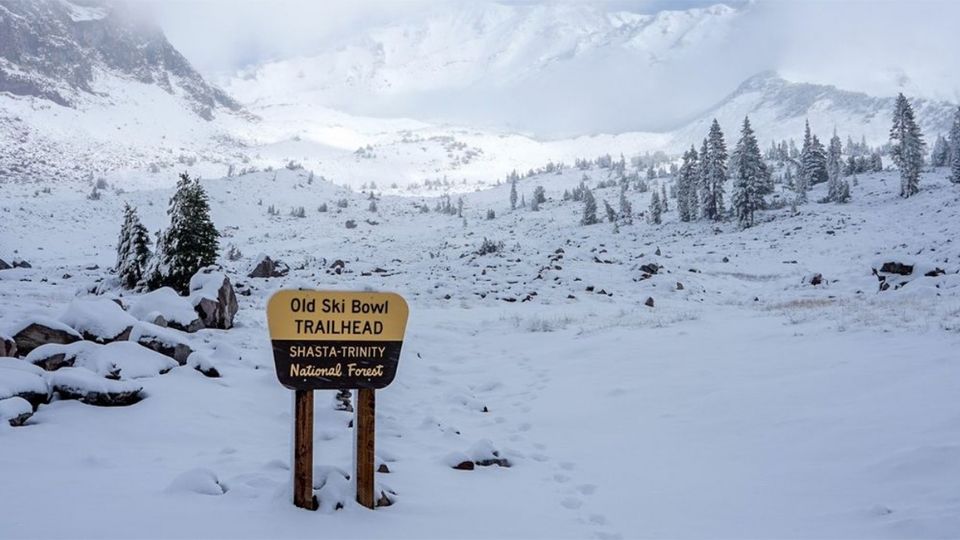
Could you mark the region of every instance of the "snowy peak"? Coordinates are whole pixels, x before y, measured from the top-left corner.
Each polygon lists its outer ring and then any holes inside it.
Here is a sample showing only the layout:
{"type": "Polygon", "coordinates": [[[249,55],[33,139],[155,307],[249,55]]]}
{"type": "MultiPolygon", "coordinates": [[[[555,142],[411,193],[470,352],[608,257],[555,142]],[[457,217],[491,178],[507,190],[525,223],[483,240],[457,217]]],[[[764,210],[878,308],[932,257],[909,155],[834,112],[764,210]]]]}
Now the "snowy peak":
{"type": "Polygon", "coordinates": [[[224,92],[207,83],[168,41],[160,29],[116,5],[89,1],[45,0],[26,1],[14,0],[0,0],[0,91],[15,95],[39,97],[66,106],[74,106],[81,101],[110,94],[104,79],[114,77],[156,86],[171,94],[180,95],[194,112],[206,119],[212,119],[214,109],[221,107],[238,111],[239,105],[224,92]]]}
{"type": "MultiPolygon", "coordinates": [[[[746,80],[731,94],[689,124],[675,132],[674,137],[678,144],[687,146],[700,140],[706,133],[713,118],[717,118],[727,133],[736,133],[745,116],[749,116],[759,139],[765,141],[795,139],[802,135],[805,122],[809,119],[812,129],[823,137],[836,128],[843,134],[857,138],[864,137],[872,144],[880,144],[888,140],[894,97],[877,97],[858,92],[843,90],[833,86],[788,81],[771,70],[758,74],[746,80]]],[[[939,134],[947,133],[956,107],[951,103],[920,99],[911,99],[918,122],[930,143],[939,134]]]]}

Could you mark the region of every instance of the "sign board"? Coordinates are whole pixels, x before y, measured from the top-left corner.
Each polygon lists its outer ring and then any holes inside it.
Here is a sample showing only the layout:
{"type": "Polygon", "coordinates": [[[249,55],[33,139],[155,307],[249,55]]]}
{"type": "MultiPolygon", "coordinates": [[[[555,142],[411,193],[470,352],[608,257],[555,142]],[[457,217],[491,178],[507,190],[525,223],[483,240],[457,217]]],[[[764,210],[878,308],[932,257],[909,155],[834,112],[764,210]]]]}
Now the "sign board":
{"type": "Polygon", "coordinates": [[[293,290],[280,290],[269,299],[267,307],[268,322],[278,379],[283,386],[295,390],[348,389],[381,389],[390,384],[395,376],[409,311],[405,299],[393,293],[293,290]]]}

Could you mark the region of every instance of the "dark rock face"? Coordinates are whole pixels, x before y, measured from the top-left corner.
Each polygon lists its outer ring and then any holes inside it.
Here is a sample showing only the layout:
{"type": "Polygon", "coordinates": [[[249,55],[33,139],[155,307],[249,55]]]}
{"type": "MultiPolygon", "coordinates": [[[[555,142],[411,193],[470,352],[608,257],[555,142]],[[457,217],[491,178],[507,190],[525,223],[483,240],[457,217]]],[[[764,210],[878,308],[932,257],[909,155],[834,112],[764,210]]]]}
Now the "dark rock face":
{"type": "Polygon", "coordinates": [[[0,270],[6,270],[11,268],[11,267],[8,263],[1,259],[0,260],[0,270]]]}
{"type": "Polygon", "coordinates": [[[649,307],[651,307],[651,308],[655,306],[655,302],[653,298],[652,297],[648,297],[645,301],[644,304],[649,307]]]}
{"type": "Polygon", "coordinates": [[[38,323],[33,323],[22,330],[13,337],[16,347],[20,354],[25,355],[34,349],[42,345],[50,343],[63,344],[69,344],[81,340],[78,336],[63,330],[48,327],[38,323]]]}
{"type": "Polygon", "coordinates": [[[81,93],[93,94],[94,73],[101,70],[144,83],[157,85],[169,93],[182,92],[194,112],[209,120],[217,106],[239,111],[239,105],[222,91],[208,84],[167,40],[160,29],[138,17],[119,4],[84,2],[64,2],[57,0],[0,0],[0,60],[0,92],[43,98],[63,106],[71,106],[81,93]]]}
{"type": "Polygon", "coordinates": [[[17,355],[18,349],[15,341],[11,338],[0,335],[0,357],[16,357],[17,355]]]}
{"type": "Polygon", "coordinates": [[[882,264],[879,271],[883,273],[896,274],[905,276],[913,274],[913,265],[910,265],[898,262],[887,262],[882,264]]]}
{"type": "Polygon", "coordinates": [[[221,280],[215,296],[205,286],[193,292],[191,296],[194,300],[194,308],[206,328],[225,329],[233,328],[234,318],[238,310],[238,304],[235,291],[229,279],[225,274],[209,269],[201,269],[197,274],[208,273],[221,280]]]}

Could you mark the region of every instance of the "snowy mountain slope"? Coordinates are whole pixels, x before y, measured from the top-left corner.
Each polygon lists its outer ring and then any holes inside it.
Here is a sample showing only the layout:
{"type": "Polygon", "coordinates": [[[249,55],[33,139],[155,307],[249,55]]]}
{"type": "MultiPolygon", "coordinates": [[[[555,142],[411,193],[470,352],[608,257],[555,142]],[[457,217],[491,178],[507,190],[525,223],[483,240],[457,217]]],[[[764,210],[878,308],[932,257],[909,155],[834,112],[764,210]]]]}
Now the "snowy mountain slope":
{"type": "MultiPolygon", "coordinates": [[[[857,92],[846,91],[830,86],[787,81],[773,72],[764,72],[748,79],[726,98],[706,111],[695,120],[673,132],[674,149],[685,143],[697,145],[707,133],[713,118],[717,118],[730,140],[738,132],[744,117],[748,115],[760,141],[767,142],[802,138],[805,121],[809,119],[812,129],[825,141],[835,128],[843,137],[850,136],[858,141],[863,137],[872,145],[884,144],[888,139],[895,97],[876,97],[857,92]]],[[[957,104],[919,99],[911,99],[917,120],[930,145],[938,134],[948,134],[957,104]]]]}
{"type": "MultiPolygon", "coordinates": [[[[43,405],[25,427],[0,430],[3,511],[12,517],[0,521],[2,537],[301,537],[321,529],[336,537],[476,538],[786,537],[905,538],[950,536],[959,527],[956,484],[958,364],[952,353],[960,343],[960,258],[954,246],[960,222],[960,192],[938,171],[924,174],[921,194],[903,201],[895,172],[861,175],[849,205],[815,204],[764,212],[757,227],[741,232],[734,223],[679,223],[673,209],[659,228],[638,218],[615,234],[610,223],[579,227],[580,204],[562,201],[561,192],[586,178],[600,202],[619,197],[619,187],[597,187],[607,171],[568,169],[562,174],[524,178],[517,187],[528,198],[537,185],[545,186],[548,200],[539,211],[509,210],[508,185],[464,195],[464,219],[414,207],[436,204],[436,198],[383,196],[369,212],[369,197],[288,169],[204,181],[223,242],[243,251],[239,261],[222,260],[231,279],[251,294],[241,295],[236,329],[207,330],[185,339],[216,356],[222,379],[206,379],[188,367],[141,380],[148,397],[132,407],[105,409],[65,400],[43,405]],[[336,469],[351,470],[351,414],[334,409],[333,391],[316,393],[316,490],[325,511],[311,514],[290,506],[290,398],[275,380],[265,320],[265,301],[279,287],[397,290],[410,302],[411,316],[396,382],[377,396],[377,455],[390,469],[376,480],[398,492],[396,505],[369,512],[358,507],[336,469]],[[881,294],[869,266],[878,257],[912,257],[948,271],[881,294]],[[512,467],[454,471],[446,456],[489,444],[511,460],[512,467]],[[285,260],[293,270],[284,278],[250,279],[245,276],[261,251],[285,260]],[[38,503],[53,482],[72,505],[54,521],[38,503]],[[501,254],[475,255],[484,238],[505,242],[501,254]],[[645,279],[640,264],[662,264],[657,274],[645,279]],[[825,281],[816,287],[804,281],[814,271],[825,281]],[[287,215],[294,206],[306,206],[305,218],[287,215]],[[344,273],[330,271],[335,260],[343,261],[344,273]]],[[[33,269],[0,270],[0,332],[32,314],[57,318],[71,301],[108,276],[124,201],[136,205],[150,231],[164,225],[169,188],[133,190],[92,200],[49,180],[50,193],[34,194],[36,185],[9,185],[1,205],[2,250],[31,261],[33,269]],[[49,233],[41,246],[36,241],[36,229],[49,233]]],[[[649,194],[630,189],[626,195],[638,211],[649,204],[649,194]]]]}
{"type": "Polygon", "coordinates": [[[180,95],[195,113],[208,120],[212,118],[216,109],[239,110],[239,105],[221,90],[209,84],[167,40],[161,30],[124,9],[122,5],[103,2],[72,2],[68,0],[42,0],[32,1],[4,0],[0,5],[0,91],[20,95],[41,97],[62,105],[74,105],[92,98],[119,97],[102,84],[102,79],[121,78],[159,87],[168,93],[180,95]]]}

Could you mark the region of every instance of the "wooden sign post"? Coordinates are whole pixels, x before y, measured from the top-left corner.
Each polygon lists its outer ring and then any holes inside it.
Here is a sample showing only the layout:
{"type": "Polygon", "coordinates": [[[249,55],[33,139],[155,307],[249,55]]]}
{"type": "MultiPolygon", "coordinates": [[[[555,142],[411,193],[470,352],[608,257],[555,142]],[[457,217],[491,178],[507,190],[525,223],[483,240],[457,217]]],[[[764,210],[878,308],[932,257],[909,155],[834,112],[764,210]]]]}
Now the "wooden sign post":
{"type": "Polygon", "coordinates": [[[376,501],[374,481],[375,443],[375,390],[386,387],[395,377],[409,310],[403,298],[394,293],[282,290],[274,294],[267,303],[268,321],[278,379],[285,387],[294,390],[294,505],[313,510],[318,506],[312,494],[313,442],[313,390],[358,389],[356,409],[356,465],[355,478],[358,502],[368,508],[374,508],[376,501]]]}

